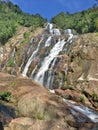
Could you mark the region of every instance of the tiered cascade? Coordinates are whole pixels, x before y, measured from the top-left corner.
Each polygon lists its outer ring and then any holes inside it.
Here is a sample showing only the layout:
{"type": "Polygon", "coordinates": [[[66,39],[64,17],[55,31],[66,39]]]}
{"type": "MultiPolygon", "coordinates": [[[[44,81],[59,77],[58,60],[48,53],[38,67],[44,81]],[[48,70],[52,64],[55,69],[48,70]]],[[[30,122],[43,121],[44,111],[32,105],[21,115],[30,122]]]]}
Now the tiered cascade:
{"type": "MultiPolygon", "coordinates": [[[[48,23],[45,31],[47,31],[47,35],[45,34],[42,35],[40,40],[35,50],[36,51],[33,51],[26,64],[23,71],[23,75],[26,76],[28,76],[27,75],[36,81],[43,85],[49,89],[53,89],[54,80],[59,76],[56,76],[56,71],[54,71],[54,67],[55,69],[58,64],[58,67],[60,63],[60,59],[63,59],[59,57],[62,55],[66,55],[69,50],[72,43],[73,36],[72,31],[71,29],[67,29],[62,32],[58,29],[53,27],[53,24],[48,23]],[[28,74],[28,72],[30,68],[31,64],[34,64],[31,72],[28,74]],[[37,59],[38,57],[39,62],[35,63],[35,59],[37,59]]],[[[58,85],[59,88],[62,85],[60,84],[59,86],[59,82],[63,81],[62,79],[64,78],[60,77],[59,80],[58,85]]],[[[63,69],[66,70],[66,67],[63,69]]]]}

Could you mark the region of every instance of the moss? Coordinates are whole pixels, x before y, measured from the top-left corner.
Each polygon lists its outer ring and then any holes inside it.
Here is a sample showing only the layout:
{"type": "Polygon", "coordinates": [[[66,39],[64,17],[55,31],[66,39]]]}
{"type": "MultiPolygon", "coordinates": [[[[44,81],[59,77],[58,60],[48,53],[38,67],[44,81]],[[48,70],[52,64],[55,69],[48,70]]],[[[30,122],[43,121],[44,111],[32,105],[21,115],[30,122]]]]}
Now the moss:
{"type": "Polygon", "coordinates": [[[29,38],[30,32],[26,32],[23,34],[25,39],[29,38]]]}
{"type": "Polygon", "coordinates": [[[97,31],[96,36],[98,36],[98,32],[97,31]]]}
{"type": "Polygon", "coordinates": [[[98,96],[94,91],[91,96],[93,100],[97,100],[98,98],[98,96]]]}
{"type": "Polygon", "coordinates": [[[14,81],[10,82],[9,87],[16,87],[16,83],[17,82],[14,81]]]}
{"type": "Polygon", "coordinates": [[[61,72],[59,72],[58,75],[59,78],[63,78],[61,77],[63,76],[61,72]]]}
{"type": "Polygon", "coordinates": [[[14,65],[14,61],[11,57],[11,60],[10,58],[7,64],[8,67],[13,67],[14,65]]]}
{"type": "Polygon", "coordinates": [[[83,95],[81,95],[79,99],[79,102],[84,103],[85,103],[85,100],[83,95]]]}

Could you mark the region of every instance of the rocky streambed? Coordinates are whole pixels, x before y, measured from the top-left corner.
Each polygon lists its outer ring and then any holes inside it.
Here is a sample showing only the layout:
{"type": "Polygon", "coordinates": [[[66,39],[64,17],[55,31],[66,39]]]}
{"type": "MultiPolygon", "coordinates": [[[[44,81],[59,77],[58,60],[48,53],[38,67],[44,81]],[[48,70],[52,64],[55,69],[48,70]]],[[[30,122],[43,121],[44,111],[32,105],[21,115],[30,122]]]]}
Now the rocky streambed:
{"type": "Polygon", "coordinates": [[[53,93],[51,93],[45,88],[34,81],[28,78],[25,78],[21,76],[17,77],[4,73],[0,73],[0,94],[2,91],[4,95],[4,93],[10,93],[11,95],[5,97],[7,98],[1,98],[0,107],[0,119],[4,126],[4,130],[49,130],[88,130],[96,130],[98,129],[97,124],[98,119],[96,119],[98,116],[98,111],[95,112],[92,110],[90,108],[88,112],[85,110],[89,108],[81,106],[79,103],[76,104],[67,100],[64,100],[59,96],[53,93]],[[89,118],[89,114],[90,116],[92,118],[89,118]]]}

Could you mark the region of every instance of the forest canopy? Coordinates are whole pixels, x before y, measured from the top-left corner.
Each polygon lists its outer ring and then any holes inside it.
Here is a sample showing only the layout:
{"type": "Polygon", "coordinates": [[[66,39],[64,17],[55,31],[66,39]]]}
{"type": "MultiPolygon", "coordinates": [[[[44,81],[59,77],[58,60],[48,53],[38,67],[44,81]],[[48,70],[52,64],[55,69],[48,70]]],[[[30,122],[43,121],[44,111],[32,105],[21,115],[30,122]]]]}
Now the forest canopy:
{"type": "Polygon", "coordinates": [[[76,12],[78,13],[71,14],[68,12],[66,13],[62,12],[57,15],[56,16],[52,18],[51,22],[55,24],[62,29],[70,28],[71,29],[75,29],[78,33],[82,34],[80,33],[96,32],[98,31],[98,6],[96,5],[94,5],[93,8],[88,8],[90,9],[80,12],[76,12]]]}
{"type": "Polygon", "coordinates": [[[42,18],[39,14],[34,15],[30,15],[22,12],[22,11],[19,7],[19,6],[13,4],[12,2],[8,1],[2,1],[0,0],[0,42],[1,44],[5,44],[6,41],[13,36],[16,30],[16,29],[19,25],[27,27],[31,27],[32,29],[33,30],[38,27],[40,26],[43,27],[43,26],[46,22],[46,19],[42,18]]]}
{"type": "MultiPolygon", "coordinates": [[[[1,44],[5,44],[9,38],[10,38],[15,34],[16,28],[19,26],[29,27],[33,28],[31,29],[32,31],[36,29],[38,27],[43,27],[47,21],[46,19],[40,16],[40,14],[31,15],[26,13],[23,13],[19,6],[13,4],[11,1],[7,0],[0,0],[0,42],[1,44]]],[[[98,5],[96,4],[91,8],[90,8],[87,10],[80,12],[76,12],[78,13],[71,14],[68,12],[66,13],[62,12],[52,18],[51,21],[53,23],[58,27],[62,29],[68,29],[66,28],[75,29],[78,33],[82,34],[80,33],[97,32],[98,30],[98,5]]]]}

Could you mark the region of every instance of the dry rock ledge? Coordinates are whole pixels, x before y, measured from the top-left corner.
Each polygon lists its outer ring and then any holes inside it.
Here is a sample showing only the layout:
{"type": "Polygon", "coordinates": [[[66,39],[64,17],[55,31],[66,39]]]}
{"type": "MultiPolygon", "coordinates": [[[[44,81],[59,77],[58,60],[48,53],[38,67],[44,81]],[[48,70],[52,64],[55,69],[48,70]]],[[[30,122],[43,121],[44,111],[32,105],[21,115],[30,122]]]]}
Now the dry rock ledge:
{"type": "Polygon", "coordinates": [[[56,95],[51,93],[46,89],[42,86],[38,84],[32,80],[21,76],[17,77],[4,73],[0,73],[0,93],[3,92],[7,92],[11,93],[10,99],[6,101],[6,100],[1,99],[0,103],[0,107],[2,105],[6,108],[4,109],[6,110],[2,112],[0,109],[0,118],[4,126],[4,130],[77,130],[76,126],[76,122],[74,118],[70,113],[67,106],[64,104],[62,98],[56,95]],[[74,124],[73,126],[69,125],[70,120],[72,123],[70,124],[74,124]],[[10,113],[8,112],[5,111],[9,111],[10,111],[10,113]]]}

